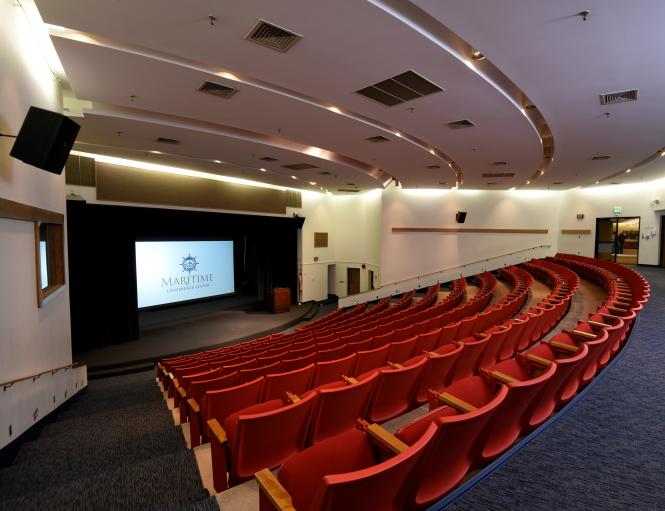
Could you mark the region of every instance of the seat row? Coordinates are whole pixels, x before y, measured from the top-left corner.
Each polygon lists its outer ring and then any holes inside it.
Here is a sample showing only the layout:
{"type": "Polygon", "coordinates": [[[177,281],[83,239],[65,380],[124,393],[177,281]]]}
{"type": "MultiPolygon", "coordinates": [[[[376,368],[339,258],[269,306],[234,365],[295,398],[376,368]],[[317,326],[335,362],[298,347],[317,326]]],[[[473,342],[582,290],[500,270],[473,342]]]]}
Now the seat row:
{"type": "MultiPolygon", "coordinates": [[[[603,366],[604,357],[617,342],[625,342],[630,328],[610,332],[615,325],[598,322],[608,305],[604,303],[595,314],[572,330],[558,334],[548,342],[538,344],[510,359],[480,369],[478,374],[455,381],[441,389],[430,393],[430,412],[403,427],[393,437],[375,424],[362,423],[360,429],[345,432],[317,443],[285,460],[275,478],[270,471],[260,469],[255,476],[262,491],[260,506],[262,510],[294,508],[300,510],[337,509],[423,509],[434,503],[459,483],[472,468],[481,466],[504,452],[521,436],[539,425],[573,397],[603,366]]],[[[616,304],[616,298],[631,299],[630,305],[622,299],[611,319],[626,325],[648,297],[648,285],[639,278],[618,267],[604,267],[607,288],[617,291],[608,295],[608,301],[616,304]]],[[[533,261],[533,271],[565,274],[565,268],[551,261],[533,261]]],[[[592,266],[592,261],[577,261],[592,266]]]]}

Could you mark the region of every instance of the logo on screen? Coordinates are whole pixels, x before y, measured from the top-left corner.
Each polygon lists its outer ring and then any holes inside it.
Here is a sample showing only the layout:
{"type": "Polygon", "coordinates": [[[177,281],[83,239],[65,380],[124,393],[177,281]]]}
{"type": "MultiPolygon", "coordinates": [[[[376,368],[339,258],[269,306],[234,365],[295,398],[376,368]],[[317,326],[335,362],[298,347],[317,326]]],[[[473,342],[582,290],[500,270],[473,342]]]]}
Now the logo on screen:
{"type": "Polygon", "coordinates": [[[183,257],[182,259],[182,263],[180,263],[180,267],[181,265],[183,269],[182,271],[186,271],[189,273],[196,270],[197,265],[199,264],[196,260],[196,256],[192,257],[190,253],[187,257],[183,257]]]}

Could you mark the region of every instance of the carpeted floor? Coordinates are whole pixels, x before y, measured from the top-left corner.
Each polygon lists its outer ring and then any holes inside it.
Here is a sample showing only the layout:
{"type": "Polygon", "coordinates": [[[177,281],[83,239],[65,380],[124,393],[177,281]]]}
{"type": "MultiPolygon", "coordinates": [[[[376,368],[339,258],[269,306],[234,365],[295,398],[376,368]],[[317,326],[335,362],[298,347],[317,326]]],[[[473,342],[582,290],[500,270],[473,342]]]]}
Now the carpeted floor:
{"type": "Polygon", "coordinates": [[[193,453],[186,448],[182,434],[175,426],[154,380],[154,371],[91,381],[87,390],[60,412],[55,422],[45,426],[37,440],[24,444],[20,449],[13,465],[0,471],[0,510],[84,509],[107,510],[127,509],[146,510],[217,510],[218,506],[202,486],[193,453]]]}
{"type": "Polygon", "coordinates": [[[595,386],[557,422],[538,436],[503,465],[454,502],[446,507],[446,511],[487,510],[646,510],[665,509],[665,386],[665,337],[661,323],[665,306],[665,270],[653,268],[638,268],[650,283],[652,295],[633,330],[632,339],[623,355],[595,386]]]}

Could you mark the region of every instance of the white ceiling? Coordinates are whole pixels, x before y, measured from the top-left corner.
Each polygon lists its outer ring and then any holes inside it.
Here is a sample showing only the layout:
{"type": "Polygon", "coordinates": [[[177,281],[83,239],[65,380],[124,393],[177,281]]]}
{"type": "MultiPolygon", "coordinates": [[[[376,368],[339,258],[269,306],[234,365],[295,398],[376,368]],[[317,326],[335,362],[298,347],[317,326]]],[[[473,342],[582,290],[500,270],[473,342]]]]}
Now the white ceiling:
{"type": "MultiPolygon", "coordinates": [[[[429,17],[430,27],[451,31],[481,52],[534,102],[553,134],[555,162],[530,187],[568,188],[587,185],[620,172],[660,150],[665,144],[665,73],[661,60],[664,1],[643,0],[627,9],[623,3],[589,0],[583,5],[568,0],[492,2],[480,0],[349,1],[293,0],[282,2],[251,0],[229,4],[202,0],[144,0],[140,2],[88,0],[36,0],[44,22],[69,29],[51,37],[76,96],[93,102],[80,134],[81,150],[153,159],[150,149],[174,154],[157,156],[164,161],[278,184],[310,188],[310,180],[333,191],[353,183],[361,190],[381,186],[388,175],[411,187],[453,186],[456,177],[442,158],[429,154],[430,147],[454,160],[464,173],[464,188],[507,188],[521,185],[542,167],[543,149],[536,129],[500,88],[460,61],[460,47],[446,51],[412,21],[429,17]],[[445,91],[389,108],[371,101],[353,91],[411,69],[442,87],[445,91]],[[281,53],[243,39],[259,17],[304,36],[289,52],[281,53]],[[638,102],[601,106],[597,94],[630,88],[640,88],[638,102]],[[196,92],[203,80],[210,80],[240,89],[229,101],[196,92]],[[321,168],[298,173],[298,182],[289,178],[294,172],[280,166],[286,163],[311,163],[321,168]],[[444,123],[467,117],[478,126],[452,131],[444,123]],[[180,139],[180,145],[164,147],[153,142],[158,136],[180,139]],[[481,178],[483,172],[516,172],[515,178],[481,178]],[[374,145],[364,140],[379,134],[391,141],[374,145]],[[241,81],[215,76],[224,70],[242,77],[241,81]],[[591,161],[592,154],[612,154],[611,160],[591,161]],[[574,15],[584,8],[591,11],[587,22],[574,15]],[[351,115],[340,115],[324,108],[333,104],[351,115]],[[262,156],[278,157],[280,162],[266,163],[257,159],[262,156]],[[219,169],[210,159],[232,163],[219,169]],[[492,167],[496,160],[509,162],[507,166],[492,167]],[[207,15],[214,15],[218,21],[211,27],[207,15]],[[440,169],[424,168],[439,163],[440,169]]],[[[612,179],[612,183],[662,176],[665,168],[658,161],[612,179]]]]}

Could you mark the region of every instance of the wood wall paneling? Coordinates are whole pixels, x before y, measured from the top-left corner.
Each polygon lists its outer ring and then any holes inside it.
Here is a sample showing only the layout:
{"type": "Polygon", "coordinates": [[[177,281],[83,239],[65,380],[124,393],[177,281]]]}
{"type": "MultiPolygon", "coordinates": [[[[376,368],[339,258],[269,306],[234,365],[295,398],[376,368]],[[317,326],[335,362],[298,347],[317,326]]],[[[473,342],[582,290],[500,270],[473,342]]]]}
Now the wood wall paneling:
{"type": "Polygon", "coordinates": [[[477,233],[500,234],[547,234],[549,229],[533,229],[511,228],[445,228],[423,227],[392,227],[392,233],[477,233]]]}

